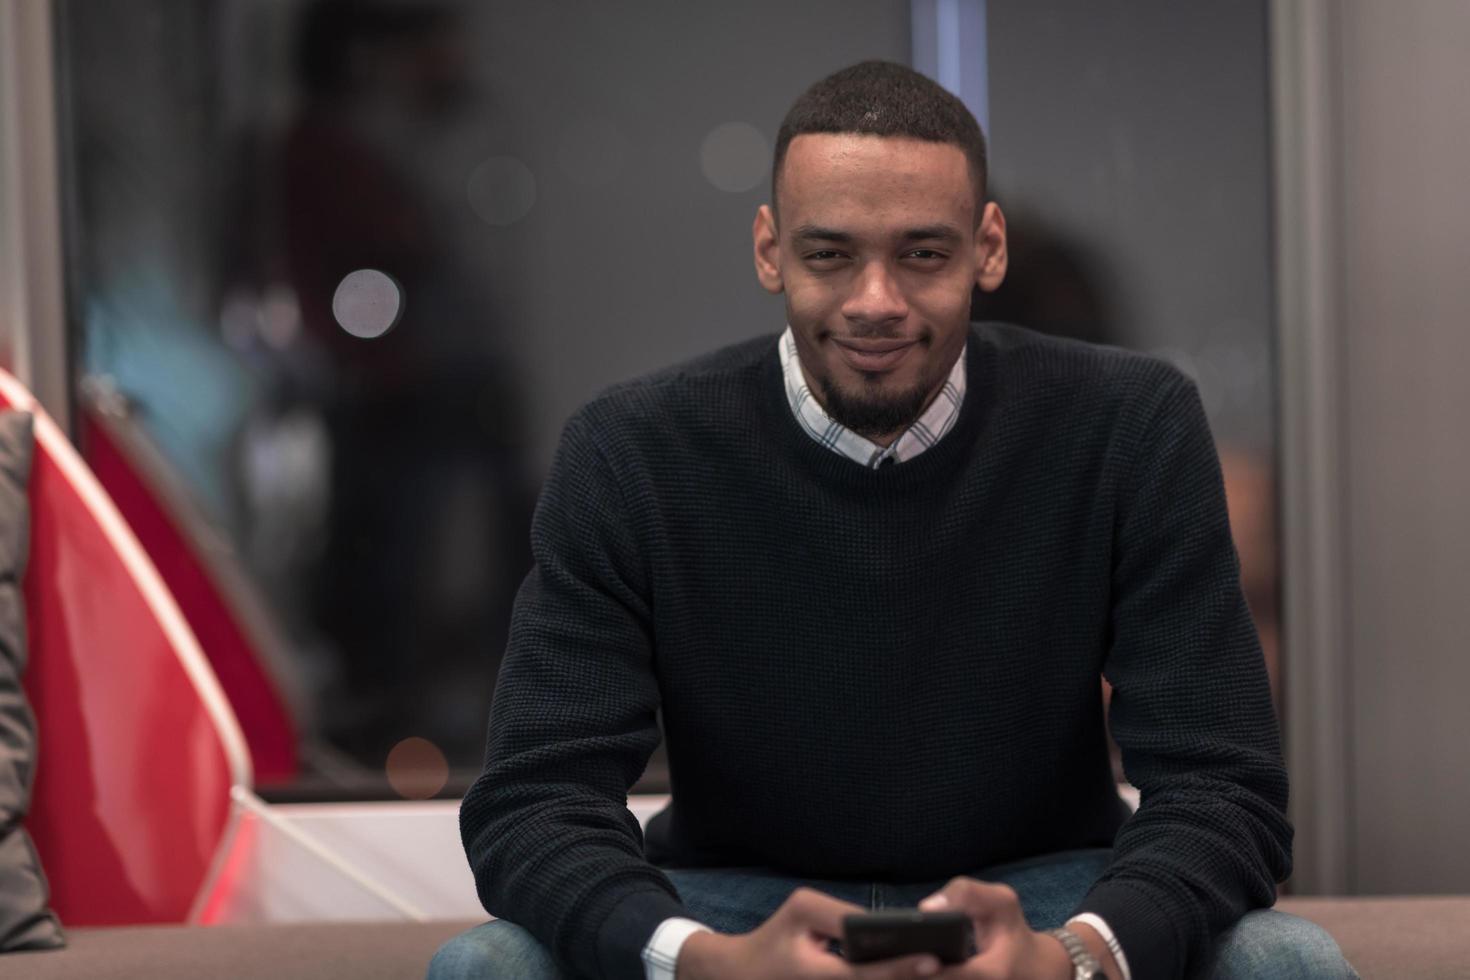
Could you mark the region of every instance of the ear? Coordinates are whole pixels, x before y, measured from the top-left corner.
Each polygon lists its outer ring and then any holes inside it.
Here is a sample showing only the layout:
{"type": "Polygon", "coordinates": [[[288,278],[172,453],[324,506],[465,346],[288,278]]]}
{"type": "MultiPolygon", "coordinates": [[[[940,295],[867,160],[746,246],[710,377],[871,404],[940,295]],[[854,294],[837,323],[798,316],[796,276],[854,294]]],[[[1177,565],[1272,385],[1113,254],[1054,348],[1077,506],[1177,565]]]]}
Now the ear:
{"type": "Polygon", "coordinates": [[[774,294],[779,294],[785,289],[780,267],[780,249],[775,216],[770,205],[762,205],[758,210],[753,224],[754,260],[757,278],[764,289],[774,294]]]}
{"type": "Polygon", "coordinates": [[[996,202],[986,203],[975,239],[976,283],[983,292],[994,292],[1004,280],[1008,266],[1008,255],[1005,217],[996,202]]]}

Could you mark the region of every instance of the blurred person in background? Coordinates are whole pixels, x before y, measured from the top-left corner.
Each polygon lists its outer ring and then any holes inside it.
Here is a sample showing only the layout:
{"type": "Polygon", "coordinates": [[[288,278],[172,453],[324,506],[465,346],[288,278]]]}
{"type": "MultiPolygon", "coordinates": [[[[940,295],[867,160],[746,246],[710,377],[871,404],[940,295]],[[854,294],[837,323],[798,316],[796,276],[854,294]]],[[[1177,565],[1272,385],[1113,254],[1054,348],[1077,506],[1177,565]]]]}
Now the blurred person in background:
{"type": "Polygon", "coordinates": [[[277,195],[283,274],[299,302],[305,344],[315,349],[318,369],[295,394],[320,410],[325,423],[331,472],[324,548],[313,576],[313,619],[335,648],[333,675],[320,698],[321,725],[328,741],[367,768],[378,769],[390,746],[408,734],[426,737],[460,761],[477,757],[482,708],[476,696],[496,670],[484,651],[504,635],[517,575],[502,570],[529,567],[522,530],[529,522],[523,398],[482,285],[442,232],[463,209],[461,200],[440,201],[426,175],[439,138],[468,105],[465,55],[456,12],[443,5],[324,0],[304,8],[296,42],[301,108],[280,142],[277,195]],[[398,308],[390,329],[361,329],[344,302],[356,276],[366,273],[398,308]]]}
{"type": "Polygon", "coordinates": [[[961,102],[907,67],[868,61],[818,82],[792,106],[777,138],[772,200],[755,218],[755,266],[761,285],[786,297],[788,328],[606,391],[570,419],[533,523],[534,568],[520,591],[491,715],[486,769],[461,806],[461,832],[490,922],[450,942],[434,957],[430,977],[987,977],[1352,976],[1333,940],[1313,924],[1268,909],[1292,862],[1286,779],[1262,654],[1241,589],[1217,458],[1195,385],[1163,361],[998,323],[970,324],[972,289],[996,290],[1009,268],[1005,217],[985,193],[984,136],[961,102]],[[976,926],[977,954],[943,971],[933,955],[851,965],[831,950],[847,913],[909,905],[963,911],[976,926]],[[673,799],[641,836],[625,797],[657,742],[662,713],[673,799]],[[1143,804],[1131,815],[1118,798],[1106,747],[1099,677],[1112,682],[1111,724],[1143,804]]]}

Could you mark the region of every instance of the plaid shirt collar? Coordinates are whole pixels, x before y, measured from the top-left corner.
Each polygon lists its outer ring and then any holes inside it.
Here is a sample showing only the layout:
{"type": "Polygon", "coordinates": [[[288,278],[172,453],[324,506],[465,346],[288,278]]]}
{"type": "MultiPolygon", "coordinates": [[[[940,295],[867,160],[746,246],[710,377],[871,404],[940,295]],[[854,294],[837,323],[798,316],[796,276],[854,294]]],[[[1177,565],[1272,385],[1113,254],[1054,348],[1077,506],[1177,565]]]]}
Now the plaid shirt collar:
{"type": "Polygon", "coordinates": [[[942,389],[919,418],[886,449],[848,429],[831,418],[813,395],[801,370],[792,329],[788,325],[778,344],[788,402],[795,417],[805,431],[822,445],[866,467],[877,468],[889,459],[902,462],[915,457],[944,437],[958,420],[966,389],[965,350],[956,360],[942,389]]]}

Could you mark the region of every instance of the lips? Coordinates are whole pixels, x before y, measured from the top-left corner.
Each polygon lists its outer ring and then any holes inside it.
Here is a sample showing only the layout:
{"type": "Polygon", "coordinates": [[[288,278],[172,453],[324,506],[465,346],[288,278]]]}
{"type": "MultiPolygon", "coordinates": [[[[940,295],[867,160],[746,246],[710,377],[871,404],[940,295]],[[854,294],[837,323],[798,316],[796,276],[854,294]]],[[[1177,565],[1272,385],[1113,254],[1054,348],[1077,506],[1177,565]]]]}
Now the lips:
{"type": "Polygon", "coordinates": [[[893,370],[919,342],[912,340],[892,340],[838,339],[834,338],[833,342],[837,347],[843,358],[854,370],[865,373],[881,373],[893,370]]]}

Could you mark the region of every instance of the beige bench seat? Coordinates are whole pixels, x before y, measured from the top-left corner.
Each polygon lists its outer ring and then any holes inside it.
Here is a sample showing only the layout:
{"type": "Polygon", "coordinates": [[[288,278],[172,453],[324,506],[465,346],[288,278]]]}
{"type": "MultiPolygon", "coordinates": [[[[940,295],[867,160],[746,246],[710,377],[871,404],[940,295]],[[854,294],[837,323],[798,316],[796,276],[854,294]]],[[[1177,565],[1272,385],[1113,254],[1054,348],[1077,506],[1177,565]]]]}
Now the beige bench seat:
{"type": "MultiPolygon", "coordinates": [[[[401,980],[422,977],[429,958],[442,942],[473,923],[447,922],[330,923],[197,928],[170,926],[70,930],[71,947],[62,951],[0,955],[0,978],[43,980],[116,980],[146,977],[161,980],[223,976],[240,980],[401,980]]],[[[1367,980],[1470,980],[1470,897],[1282,899],[1280,907],[1320,923],[1336,937],[1349,959],[1367,980]]]]}

